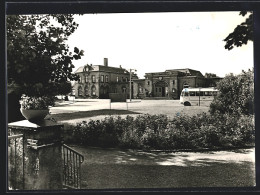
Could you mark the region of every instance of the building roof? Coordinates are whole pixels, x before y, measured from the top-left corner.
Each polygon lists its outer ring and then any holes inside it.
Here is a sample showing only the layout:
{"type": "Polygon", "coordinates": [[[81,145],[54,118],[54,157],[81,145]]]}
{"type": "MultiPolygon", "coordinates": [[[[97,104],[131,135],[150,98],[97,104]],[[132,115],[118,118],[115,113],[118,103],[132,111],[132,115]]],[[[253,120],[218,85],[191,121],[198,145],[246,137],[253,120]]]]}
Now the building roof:
{"type": "Polygon", "coordinates": [[[200,77],[204,77],[200,71],[194,70],[187,68],[183,69],[173,69],[167,70],[163,72],[158,72],[146,73],[147,75],[150,74],[154,74],[163,75],[173,73],[171,72],[181,73],[185,76],[193,76],[200,77]]]}
{"type": "Polygon", "coordinates": [[[89,70],[94,71],[110,72],[117,73],[129,73],[126,69],[119,67],[115,67],[100,65],[87,65],[89,64],[82,66],[77,69],[74,73],[79,73],[84,72],[84,67],[90,68],[89,69],[89,70]]]}
{"type": "Polygon", "coordinates": [[[200,71],[195,70],[187,68],[183,69],[174,69],[166,70],[166,72],[181,72],[187,74],[187,76],[193,76],[204,77],[200,71]]]}
{"type": "Polygon", "coordinates": [[[82,66],[78,68],[74,73],[78,73],[83,72],[83,70],[84,66],[82,66]]]}

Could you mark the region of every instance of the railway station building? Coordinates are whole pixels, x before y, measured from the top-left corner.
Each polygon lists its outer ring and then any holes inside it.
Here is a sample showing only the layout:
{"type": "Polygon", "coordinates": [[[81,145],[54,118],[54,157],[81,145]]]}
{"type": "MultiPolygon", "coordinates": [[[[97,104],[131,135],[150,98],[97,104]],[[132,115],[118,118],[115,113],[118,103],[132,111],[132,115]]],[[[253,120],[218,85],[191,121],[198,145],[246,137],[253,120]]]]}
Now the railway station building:
{"type": "MultiPolygon", "coordinates": [[[[161,72],[145,73],[145,79],[139,79],[135,73],[132,73],[131,78],[131,98],[146,99],[152,98],[163,99],[179,99],[182,89],[188,87],[215,87],[217,82],[222,79],[213,74],[203,76],[200,71],[187,68],[183,69],[172,69],[161,72]]],[[[88,64],[80,67],[74,72],[81,77],[79,81],[74,83],[73,88],[74,94],[76,98],[96,98],[105,99],[109,98],[111,94],[128,98],[130,97],[130,72],[120,66],[116,67],[108,66],[108,59],[104,58],[104,65],[90,65],[88,64]]]]}
{"type": "Polygon", "coordinates": [[[196,70],[189,69],[188,67],[184,69],[175,69],[167,70],[163,72],[159,72],[147,73],[145,75],[145,79],[134,79],[133,82],[134,94],[132,95],[136,98],[149,98],[154,97],[152,98],[174,99],[178,99],[183,88],[192,87],[215,87],[217,82],[222,79],[215,75],[208,77],[203,76],[201,72],[196,70]]]}
{"type": "MultiPolygon", "coordinates": [[[[117,96],[122,96],[129,97],[130,92],[129,88],[130,72],[120,66],[116,67],[108,66],[108,59],[104,58],[104,65],[91,65],[87,64],[78,68],[75,72],[81,79],[73,84],[73,88],[74,94],[76,98],[96,98],[105,99],[109,98],[109,94],[112,93],[117,94],[117,96]]],[[[134,74],[132,73],[132,78],[139,78],[134,74]]]]}

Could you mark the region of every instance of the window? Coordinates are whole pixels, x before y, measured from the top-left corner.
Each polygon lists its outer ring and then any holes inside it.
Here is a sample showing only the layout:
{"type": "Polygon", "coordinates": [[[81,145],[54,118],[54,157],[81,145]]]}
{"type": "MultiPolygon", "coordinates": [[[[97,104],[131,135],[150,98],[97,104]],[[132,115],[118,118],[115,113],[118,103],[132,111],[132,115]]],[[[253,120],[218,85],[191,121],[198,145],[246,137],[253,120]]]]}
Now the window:
{"type": "Polygon", "coordinates": [[[173,86],[175,84],[175,80],[173,80],[172,82],[173,86]]]}
{"type": "Polygon", "coordinates": [[[204,96],[212,96],[212,92],[206,91],[204,92],[204,96]]]}
{"type": "Polygon", "coordinates": [[[128,82],[128,78],[126,76],[126,82],[128,82]]]}
{"type": "Polygon", "coordinates": [[[139,88],[139,93],[143,93],[143,89],[140,85],[139,88]]]}
{"type": "Polygon", "coordinates": [[[157,92],[157,88],[155,88],[156,93],[157,92]]]}
{"type": "Polygon", "coordinates": [[[159,92],[161,92],[161,88],[159,88],[159,92]]]}
{"type": "Polygon", "coordinates": [[[88,86],[85,86],[85,96],[88,96],[88,86]]]}
{"type": "Polygon", "coordinates": [[[101,75],[101,81],[103,84],[104,80],[104,75],[101,75]]]}
{"type": "Polygon", "coordinates": [[[96,90],[95,86],[92,86],[91,91],[91,95],[95,96],[96,94],[96,90]]]}
{"type": "Polygon", "coordinates": [[[119,77],[117,75],[116,80],[118,83],[119,81],[119,77]]]}
{"type": "Polygon", "coordinates": [[[88,76],[85,76],[85,83],[89,82],[88,81],[88,76]]]}
{"type": "Polygon", "coordinates": [[[147,85],[150,85],[150,81],[147,81],[147,85]]]}
{"type": "Polygon", "coordinates": [[[195,92],[193,91],[189,92],[190,94],[190,96],[195,96],[195,92]]]}
{"type": "Polygon", "coordinates": [[[201,91],[196,91],[196,96],[203,96],[203,92],[201,91]]]}
{"type": "Polygon", "coordinates": [[[92,82],[95,83],[96,81],[95,75],[92,75],[92,82]]]}
{"type": "Polygon", "coordinates": [[[81,77],[79,77],[79,79],[78,83],[81,83],[81,77]]]}
{"type": "Polygon", "coordinates": [[[108,76],[107,75],[105,76],[106,82],[107,84],[108,82],[108,76]]]}
{"type": "Polygon", "coordinates": [[[124,78],[122,76],[121,81],[122,82],[124,82],[124,78]]]}
{"type": "Polygon", "coordinates": [[[82,87],[80,85],[78,88],[78,96],[82,96],[83,95],[82,92],[82,87]]]}

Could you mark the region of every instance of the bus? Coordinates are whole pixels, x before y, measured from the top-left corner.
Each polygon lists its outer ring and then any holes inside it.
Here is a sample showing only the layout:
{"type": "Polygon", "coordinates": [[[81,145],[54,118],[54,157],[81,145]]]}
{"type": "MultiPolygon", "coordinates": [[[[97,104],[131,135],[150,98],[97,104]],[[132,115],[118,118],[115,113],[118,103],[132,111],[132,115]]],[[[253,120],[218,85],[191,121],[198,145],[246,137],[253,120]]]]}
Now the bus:
{"type": "Polygon", "coordinates": [[[218,90],[212,87],[213,88],[184,88],[181,93],[180,99],[180,103],[184,105],[185,106],[209,106],[210,104],[218,93],[218,90]]]}

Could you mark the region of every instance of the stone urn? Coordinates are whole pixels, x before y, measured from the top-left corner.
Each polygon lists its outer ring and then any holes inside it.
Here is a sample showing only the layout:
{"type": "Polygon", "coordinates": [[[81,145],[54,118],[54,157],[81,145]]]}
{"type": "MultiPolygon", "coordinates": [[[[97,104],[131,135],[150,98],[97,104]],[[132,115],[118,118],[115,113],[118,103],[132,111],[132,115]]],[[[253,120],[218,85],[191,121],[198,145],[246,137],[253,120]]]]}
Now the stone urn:
{"type": "Polygon", "coordinates": [[[54,98],[50,96],[42,96],[38,97],[32,96],[22,95],[20,102],[21,106],[20,110],[22,115],[29,121],[42,120],[49,114],[49,106],[53,106],[55,103],[54,98]]]}
{"type": "Polygon", "coordinates": [[[30,121],[35,120],[43,120],[49,113],[49,109],[36,110],[30,109],[26,109],[20,108],[21,113],[26,119],[30,121]]]}

